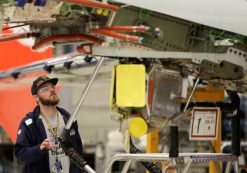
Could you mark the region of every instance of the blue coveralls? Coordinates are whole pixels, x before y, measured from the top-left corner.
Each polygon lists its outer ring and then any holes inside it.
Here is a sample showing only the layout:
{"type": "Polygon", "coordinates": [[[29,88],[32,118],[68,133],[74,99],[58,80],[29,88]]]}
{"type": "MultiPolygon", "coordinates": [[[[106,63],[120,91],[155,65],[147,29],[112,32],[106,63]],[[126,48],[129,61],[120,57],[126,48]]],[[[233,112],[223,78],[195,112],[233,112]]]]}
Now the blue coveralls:
{"type": "MultiPolygon", "coordinates": [[[[19,128],[17,136],[17,140],[15,146],[15,155],[18,161],[25,164],[24,168],[26,173],[50,173],[49,164],[49,154],[48,150],[40,150],[40,145],[47,137],[43,122],[40,117],[39,119],[40,109],[38,105],[34,110],[26,115],[21,122],[19,128]]],[[[70,136],[73,143],[73,147],[78,153],[82,154],[82,142],[78,131],[78,127],[77,122],[74,122],[70,130],[70,136]]],[[[66,124],[70,116],[70,114],[65,110],[61,108],[57,107],[57,109],[63,117],[65,124],[66,124]]],[[[70,164],[70,173],[83,173],[72,161],[70,164]]]]}

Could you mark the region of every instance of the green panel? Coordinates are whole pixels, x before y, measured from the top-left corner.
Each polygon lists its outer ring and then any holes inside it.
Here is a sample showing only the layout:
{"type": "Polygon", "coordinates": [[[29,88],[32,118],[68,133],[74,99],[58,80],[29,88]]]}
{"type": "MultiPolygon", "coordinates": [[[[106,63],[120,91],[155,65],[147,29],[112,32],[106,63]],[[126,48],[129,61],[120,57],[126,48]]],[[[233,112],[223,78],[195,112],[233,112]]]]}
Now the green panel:
{"type": "Polygon", "coordinates": [[[228,38],[236,40],[239,40],[239,44],[236,44],[232,47],[246,51],[246,37],[241,35],[206,26],[188,21],[177,18],[163,14],[131,6],[127,6],[129,7],[122,8],[118,11],[114,20],[113,25],[146,25],[151,27],[151,31],[144,33],[135,34],[144,37],[144,45],[148,47],[154,48],[158,50],[172,51],[209,52],[222,53],[226,52],[228,47],[224,46],[215,47],[213,44],[215,40],[220,40],[228,38]],[[160,36],[155,30],[155,28],[160,28],[160,36]]]}

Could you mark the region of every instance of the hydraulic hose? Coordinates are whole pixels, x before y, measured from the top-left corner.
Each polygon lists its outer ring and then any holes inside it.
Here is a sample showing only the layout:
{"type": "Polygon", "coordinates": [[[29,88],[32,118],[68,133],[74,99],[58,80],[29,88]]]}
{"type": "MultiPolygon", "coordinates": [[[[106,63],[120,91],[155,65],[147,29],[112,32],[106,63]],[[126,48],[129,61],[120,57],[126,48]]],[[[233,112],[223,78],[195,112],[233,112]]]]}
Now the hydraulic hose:
{"type": "Polygon", "coordinates": [[[65,34],[61,35],[54,35],[50,37],[46,38],[45,38],[41,40],[36,43],[35,44],[32,48],[34,50],[36,50],[40,48],[41,47],[45,46],[47,44],[52,43],[58,41],[62,42],[79,41],[86,41],[99,45],[103,43],[104,42],[96,37],[94,37],[89,35],[83,34],[65,34]]]}
{"type": "MultiPolygon", "coordinates": [[[[147,161],[146,162],[142,161],[141,164],[151,173],[162,173],[162,170],[155,164],[153,162],[147,161]]],[[[133,153],[138,154],[143,153],[137,148],[136,148],[132,142],[131,137],[130,140],[130,153],[133,153]]]]}
{"type": "Polygon", "coordinates": [[[130,32],[144,32],[150,29],[150,27],[146,26],[106,26],[108,27],[103,27],[99,29],[104,29],[113,31],[117,31],[130,32]]]}
{"type": "Polygon", "coordinates": [[[66,129],[65,128],[61,135],[59,139],[61,146],[65,153],[80,169],[86,173],[95,173],[95,172],[88,164],[83,158],[72,146],[72,142],[69,134],[70,130],[66,129]]]}
{"type": "Polygon", "coordinates": [[[136,43],[141,43],[143,38],[142,37],[134,36],[136,35],[131,35],[120,33],[107,29],[93,29],[90,31],[92,34],[96,34],[103,35],[115,38],[122,40],[124,40],[136,43]]]}
{"type": "Polygon", "coordinates": [[[114,5],[103,3],[98,1],[84,0],[61,0],[68,3],[73,3],[82,5],[91,7],[102,8],[114,11],[118,10],[119,7],[114,5]]]}
{"type": "Polygon", "coordinates": [[[231,125],[232,127],[232,142],[231,140],[232,146],[232,154],[236,156],[240,156],[241,154],[241,150],[240,127],[240,115],[238,110],[240,105],[240,99],[237,93],[232,91],[227,90],[227,93],[230,99],[232,104],[235,108],[235,110],[233,114],[235,116],[233,116],[231,125]]]}

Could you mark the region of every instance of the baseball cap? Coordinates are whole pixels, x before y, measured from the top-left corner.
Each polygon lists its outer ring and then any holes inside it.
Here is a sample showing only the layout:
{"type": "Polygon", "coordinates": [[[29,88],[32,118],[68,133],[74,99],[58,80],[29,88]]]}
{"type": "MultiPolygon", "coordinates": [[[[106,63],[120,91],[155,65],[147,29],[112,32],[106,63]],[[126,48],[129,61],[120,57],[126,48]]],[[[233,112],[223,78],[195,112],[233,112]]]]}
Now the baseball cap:
{"type": "Polygon", "coordinates": [[[38,77],[35,81],[34,79],[31,89],[31,91],[32,95],[36,95],[38,90],[41,85],[47,82],[50,82],[54,85],[56,85],[58,81],[58,78],[50,78],[46,76],[42,76],[38,77]]]}

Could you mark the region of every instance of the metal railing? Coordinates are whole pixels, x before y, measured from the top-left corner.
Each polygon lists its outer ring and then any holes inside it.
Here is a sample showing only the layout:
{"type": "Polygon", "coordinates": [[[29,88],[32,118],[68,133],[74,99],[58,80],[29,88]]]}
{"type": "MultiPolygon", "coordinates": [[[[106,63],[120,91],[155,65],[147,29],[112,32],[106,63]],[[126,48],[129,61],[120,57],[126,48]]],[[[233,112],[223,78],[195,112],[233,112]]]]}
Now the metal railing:
{"type": "MultiPolygon", "coordinates": [[[[230,173],[230,170],[233,163],[234,167],[235,173],[239,173],[239,166],[238,157],[230,154],[214,153],[179,153],[179,156],[176,158],[171,158],[169,157],[169,153],[158,153],[156,154],[117,154],[112,157],[109,161],[104,171],[104,173],[110,173],[111,171],[112,166],[115,161],[126,161],[126,162],[121,172],[122,173],[127,173],[128,170],[130,166],[133,161],[159,161],[163,162],[170,163],[171,161],[176,164],[176,162],[183,162],[184,164],[183,170],[182,173],[187,173],[189,169],[193,163],[205,162],[214,161],[226,161],[227,163],[225,171],[225,173],[230,173]]],[[[169,169],[169,165],[164,171],[165,173],[169,169]]]]}

